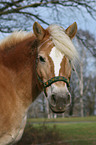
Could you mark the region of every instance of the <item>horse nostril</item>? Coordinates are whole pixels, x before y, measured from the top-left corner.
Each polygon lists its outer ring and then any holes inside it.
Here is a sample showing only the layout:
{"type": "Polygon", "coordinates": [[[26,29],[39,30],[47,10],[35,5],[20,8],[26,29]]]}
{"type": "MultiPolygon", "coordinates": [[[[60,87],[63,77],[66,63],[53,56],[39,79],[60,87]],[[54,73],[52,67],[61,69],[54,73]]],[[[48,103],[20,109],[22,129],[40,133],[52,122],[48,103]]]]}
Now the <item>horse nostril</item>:
{"type": "Polygon", "coordinates": [[[67,95],[67,104],[71,104],[71,94],[69,92],[67,95]]]}
{"type": "Polygon", "coordinates": [[[56,101],[55,96],[56,95],[52,94],[52,98],[55,102],[56,101]]]}
{"type": "Polygon", "coordinates": [[[52,94],[51,96],[51,100],[54,105],[56,104],[56,98],[55,94],[52,94]]]}
{"type": "Polygon", "coordinates": [[[67,100],[70,100],[70,95],[68,94],[67,96],[67,100]]]}

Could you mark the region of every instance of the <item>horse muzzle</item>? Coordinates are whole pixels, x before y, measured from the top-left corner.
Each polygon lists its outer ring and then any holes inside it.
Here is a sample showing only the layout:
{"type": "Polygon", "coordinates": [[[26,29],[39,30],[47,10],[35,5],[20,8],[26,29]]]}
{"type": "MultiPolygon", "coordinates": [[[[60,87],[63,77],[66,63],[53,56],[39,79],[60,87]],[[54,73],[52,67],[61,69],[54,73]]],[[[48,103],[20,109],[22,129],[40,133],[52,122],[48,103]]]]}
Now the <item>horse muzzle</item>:
{"type": "Polygon", "coordinates": [[[40,78],[38,74],[37,75],[38,79],[41,83],[43,85],[44,91],[45,96],[48,98],[49,104],[49,105],[51,109],[54,113],[62,113],[66,111],[68,107],[71,103],[71,95],[68,90],[68,89],[70,85],[70,83],[65,77],[61,76],[56,76],[50,79],[46,82],[43,82],[41,78],[40,78]],[[66,84],[64,88],[64,86],[60,88],[53,87],[56,82],[64,82],[66,84]],[[51,88],[49,89],[49,93],[47,92],[46,91],[47,88],[51,88]],[[56,93],[53,93],[54,92],[56,93]]]}
{"type": "Polygon", "coordinates": [[[55,94],[55,93],[50,96],[49,95],[48,101],[49,99],[49,105],[51,110],[55,113],[62,113],[66,111],[70,105],[71,103],[71,95],[68,91],[68,93],[61,95],[63,94],[59,93],[55,94]]]}

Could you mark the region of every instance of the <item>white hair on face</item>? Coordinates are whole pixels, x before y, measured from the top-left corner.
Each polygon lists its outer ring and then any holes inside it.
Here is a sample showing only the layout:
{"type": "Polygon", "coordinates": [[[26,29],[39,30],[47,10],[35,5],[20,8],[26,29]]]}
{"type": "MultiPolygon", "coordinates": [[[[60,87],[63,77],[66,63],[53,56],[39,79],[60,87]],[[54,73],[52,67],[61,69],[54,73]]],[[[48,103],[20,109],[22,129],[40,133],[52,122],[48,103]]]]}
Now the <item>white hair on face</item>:
{"type": "Polygon", "coordinates": [[[79,60],[79,56],[76,50],[76,49],[73,44],[71,40],[65,32],[64,33],[65,30],[61,27],[57,25],[50,25],[48,29],[51,36],[50,37],[52,40],[54,44],[59,51],[61,51],[61,53],[62,53],[70,59],[68,60],[71,60],[73,64],[77,61],[75,60],[79,60]]]}
{"type": "Polygon", "coordinates": [[[49,56],[52,58],[54,65],[54,70],[55,76],[58,76],[59,75],[59,71],[61,67],[60,65],[64,56],[64,54],[63,54],[55,47],[53,47],[51,51],[49,56]]]}

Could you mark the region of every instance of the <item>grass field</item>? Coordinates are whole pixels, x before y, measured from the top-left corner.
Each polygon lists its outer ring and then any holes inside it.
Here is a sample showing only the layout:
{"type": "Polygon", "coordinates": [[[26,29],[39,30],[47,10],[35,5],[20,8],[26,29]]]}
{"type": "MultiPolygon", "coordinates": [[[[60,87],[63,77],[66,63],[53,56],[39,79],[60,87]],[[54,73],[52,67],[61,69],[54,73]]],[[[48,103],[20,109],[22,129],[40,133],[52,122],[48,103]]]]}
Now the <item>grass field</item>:
{"type": "MultiPolygon", "coordinates": [[[[47,138],[50,140],[51,145],[53,145],[52,140],[53,142],[53,139],[57,142],[53,144],[56,145],[96,145],[96,117],[86,117],[82,118],[78,117],[77,118],[73,117],[74,118],[66,118],[48,119],[30,119],[28,120],[28,124],[30,124],[36,129],[37,129],[36,135],[38,136],[38,138],[41,138],[47,134],[45,138],[44,137],[42,141],[45,143],[44,145],[46,145],[48,141],[47,138]],[[37,135],[39,133],[42,132],[42,133],[41,137],[39,134],[39,136],[37,135]],[[50,137],[53,137],[51,142],[50,137]],[[36,122],[36,124],[33,123],[36,122]],[[44,122],[43,123],[43,124],[40,123],[44,122]]],[[[32,145],[37,145],[37,141],[35,144],[33,143],[32,145]]],[[[43,143],[41,142],[41,144],[39,145],[43,145],[43,143]]],[[[38,141],[39,142],[40,144],[40,141],[38,141]]],[[[27,130],[27,127],[26,128],[27,130]]],[[[26,130],[25,131],[26,133],[26,130]]]]}
{"type": "Polygon", "coordinates": [[[56,121],[57,122],[62,122],[57,124],[56,123],[56,127],[60,133],[62,137],[63,141],[69,143],[71,145],[96,145],[96,117],[94,116],[92,117],[82,117],[84,118],[80,117],[66,118],[49,119],[33,119],[30,121],[35,122],[40,122],[45,121],[45,123],[50,122],[54,122],[54,124],[49,124],[46,126],[50,126],[49,127],[54,125],[56,121]],[[63,122],[65,123],[62,123],[63,122]]]}
{"type": "Polygon", "coordinates": [[[71,124],[73,123],[69,124],[59,124],[57,125],[57,129],[59,130],[61,135],[64,142],[68,142],[70,145],[96,145],[96,124],[95,122],[92,122],[88,123],[77,123],[71,124]]]}
{"type": "Polygon", "coordinates": [[[42,122],[46,122],[44,123],[49,122],[74,122],[85,121],[83,122],[88,121],[96,122],[96,116],[92,116],[90,117],[70,117],[58,118],[54,119],[40,118],[36,118],[28,119],[28,122],[37,123],[42,122]]]}

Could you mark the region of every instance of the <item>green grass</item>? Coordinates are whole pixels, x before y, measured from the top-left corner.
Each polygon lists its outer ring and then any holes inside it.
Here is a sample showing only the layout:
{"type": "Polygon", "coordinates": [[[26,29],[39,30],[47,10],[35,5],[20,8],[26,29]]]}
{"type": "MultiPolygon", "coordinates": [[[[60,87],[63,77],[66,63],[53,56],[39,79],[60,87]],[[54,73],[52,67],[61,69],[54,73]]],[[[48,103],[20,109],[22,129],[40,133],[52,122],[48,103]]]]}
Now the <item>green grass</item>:
{"type": "MultiPolygon", "coordinates": [[[[61,136],[62,140],[61,142],[66,143],[68,143],[70,145],[96,145],[96,123],[92,122],[88,123],[74,123],[74,124],[72,123],[68,124],[70,123],[66,124],[68,123],[64,124],[55,124],[60,136],[61,136]]],[[[46,126],[49,128],[53,128],[54,124],[47,124],[46,126]]],[[[40,124],[35,124],[34,127],[39,128],[40,126],[40,124]]]]}
{"type": "MultiPolygon", "coordinates": [[[[81,145],[80,141],[81,143],[82,141],[82,145],[84,144],[85,145],[85,144],[88,145],[88,141],[89,143],[95,141],[96,144],[96,123],[77,123],[75,124],[59,124],[58,123],[57,128],[61,135],[64,142],[67,142],[71,144],[69,145],[76,145],[74,144],[79,145],[81,145]]],[[[93,143],[89,144],[92,145],[92,144],[93,143]]]]}
{"type": "Polygon", "coordinates": [[[31,123],[35,122],[34,123],[42,122],[46,122],[44,123],[49,122],[73,122],[86,121],[94,121],[92,122],[96,121],[96,116],[93,116],[89,117],[70,117],[60,118],[52,119],[42,118],[38,118],[28,119],[28,122],[33,122],[31,123]]]}
{"type": "MultiPolygon", "coordinates": [[[[71,118],[65,118],[49,119],[32,119],[27,122],[35,122],[39,123],[40,122],[45,121],[46,126],[50,128],[51,128],[55,125],[57,130],[58,130],[59,133],[62,138],[62,141],[60,142],[67,143],[69,145],[96,145],[96,117],[86,117],[82,118],[78,117],[75,117],[71,118]],[[54,122],[53,124],[46,124],[46,122],[54,122]],[[66,123],[61,123],[55,124],[55,122],[65,122],[66,123]]],[[[38,128],[41,125],[39,124],[34,124],[34,127],[38,128]]]]}

